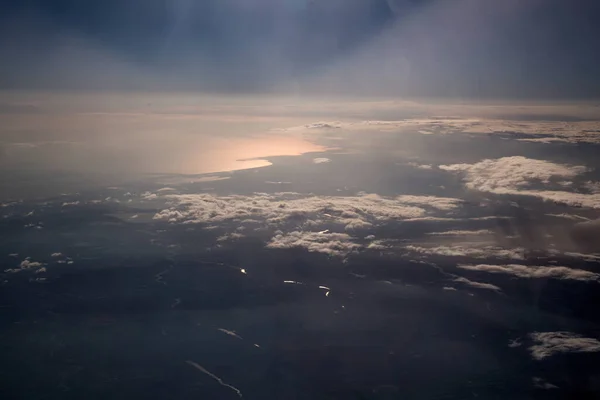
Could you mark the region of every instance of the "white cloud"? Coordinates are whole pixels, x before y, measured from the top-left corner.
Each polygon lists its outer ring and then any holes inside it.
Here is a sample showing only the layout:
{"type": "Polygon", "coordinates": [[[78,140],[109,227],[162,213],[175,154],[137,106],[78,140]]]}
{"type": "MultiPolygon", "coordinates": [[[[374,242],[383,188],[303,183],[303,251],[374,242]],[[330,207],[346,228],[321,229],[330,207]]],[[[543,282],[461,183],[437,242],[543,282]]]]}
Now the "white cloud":
{"type": "Polygon", "coordinates": [[[556,354],[567,353],[579,353],[600,352],[600,342],[596,339],[583,337],[570,332],[536,332],[529,335],[535,343],[529,349],[534,359],[541,360],[556,354]]]}
{"type": "Polygon", "coordinates": [[[28,257],[20,263],[19,267],[14,269],[7,269],[3,271],[6,273],[17,273],[25,270],[43,267],[44,264],[43,264],[39,262],[31,261],[29,257],[28,257]]]}
{"type": "Polygon", "coordinates": [[[310,252],[317,252],[327,254],[331,256],[344,256],[354,251],[358,250],[361,246],[352,242],[351,238],[348,234],[336,233],[302,232],[297,231],[288,233],[278,232],[267,245],[268,248],[278,249],[301,248],[305,248],[310,252]]]}
{"type": "Polygon", "coordinates": [[[56,253],[52,253],[51,256],[52,257],[62,257],[63,255],[63,254],[59,252],[54,252],[56,253]]]}
{"type": "Polygon", "coordinates": [[[498,194],[534,196],[545,200],[575,206],[580,206],[594,208],[600,208],[600,194],[594,194],[576,193],[557,190],[543,190],[531,188],[535,184],[548,185],[552,183],[558,184],[566,179],[572,179],[587,171],[586,167],[557,164],[542,160],[531,159],[519,156],[496,159],[487,159],[474,164],[439,165],[440,169],[464,174],[463,181],[468,189],[498,194]]]}
{"type": "Polygon", "coordinates": [[[455,282],[463,284],[467,286],[479,289],[491,290],[496,291],[501,291],[501,289],[497,286],[491,284],[472,281],[466,278],[462,277],[458,277],[453,281],[455,282]]]}
{"type": "MultiPolygon", "coordinates": [[[[145,200],[154,200],[158,198],[158,195],[150,192],[145,192],[141,194],[141,198],[145,200]]],[[[105,199],[108,201],[111,199],[109,198],[105,199]]]]}
{"type": "Polygon", "coordinates": [[[391,247],[389,243],[389,241],[381,240],[375,240],[373,241],[367,245],[367,249],[372,250],[387,250],[391,247]]]}
{"type": "Polygon", "coordinates": [[[245,235],[238,233],[235,232],[224,235],[223,235],[217,238],[217,242],[220,242],[233,241],[241,239],[245,237],[245,235]]]}
{"type": "Polygon", "coordinates": [[[495,258],[509,259],[524,260],[524,249],[520,248],[510,249],[505,249],[493,246],[472,247],[456,246],[447,246],[425,247],[410,245],[405,247],[406,250],[424,255],[430,255],[454,257],[469,257],[478,259],[495,258]]]}
{"type": "Polygon", "coordinates": [[[30,261],[28,258],[20,263],[20,268],[23,269],[38,268],[42,266],[43,264],[39,262],[36,262],[30,261]]]}
{"type": "Polygon", "coordinates": [[[313,158],[313,163],[318,164],[327,163],[331,162],[331,160],[327,158],[315,158],[314,160],[313,158]]]}
{"type": "Polygon", "coordinates": [[[513,275],[522,278],[549,278],[567,280],[590,281],[599,281],[600,275],[589,271],[576,269],[560,266],[529,266],[512,264],[506,265],[493,265],[481,264],[479,265],[458,265],[457,267],[465,270],[486,272],[496,274],[502,274],[513,275]]]}
{"type": "Polygon", "coordinates": [[[551,178],[573,178],[587,170],[583,166],[568,166],[557,164],[542,160],[529,159],[521,156],[515,156],[496,159],[487,159],[474,164],[465,164],[443,165],[438,167],[443,170],[461,172],[466,174],[465,182],[467,187],[481,191],[497,193],[508,189],[513,190],[528,186],[534,181],[549,182],[551,178]]]}
{"type": "MultiPolygon", "coordinates": [[[[352,197],[342,196],[305,196],[295,193],[280,193],[272,194],[260,193],[250,196],[233,195],[229,196],[219,196],[203,193],[205,194],[171,195],[165,196],[172,206],[157,213],[153,219],[174,223],[213,223],[227,221],[263,220],[270,225],[278,226],[285,223],[306,224],[315,227],[324,224],[336,224],[351,230],[370,227],[371,225],[392,220],[402,220],[426,216],[427,211],[422,208],[408,205],[401,201],[372,194],[352,197]]],[[[444,198],[440,204],[447,204],[448,200],[444,198]]]]}

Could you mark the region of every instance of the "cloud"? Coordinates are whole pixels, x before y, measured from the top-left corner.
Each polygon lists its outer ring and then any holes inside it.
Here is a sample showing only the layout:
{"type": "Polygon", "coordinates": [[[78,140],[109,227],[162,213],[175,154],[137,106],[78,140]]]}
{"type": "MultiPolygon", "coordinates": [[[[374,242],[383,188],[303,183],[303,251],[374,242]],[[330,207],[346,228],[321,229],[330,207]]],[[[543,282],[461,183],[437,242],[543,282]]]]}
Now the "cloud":
{"type": "Polygon", "coordinates": [[[408,163],[408,165],[418,169],[428,170],[432,170],[433,168],[433,166],[428,164],[408,163]]]}
{"type": "Polygon", "coordinates": [[[532,380],[533,385],[535,388],[547,390],[558,389],[559,387],[555,385],[550,383],[543,379],[538,377],[534,377],[532,380]]]}
{"type": "Polygon", "coordinates": [[[313,158],[313,163],[318,164],[327,163],[331,162],[331,160],[327,158],[315,158],[314,160],[313,158]]]}
{"type": "Polygon", "coordinates": [[[31,261],[29,257],[28,257],[20,263],[19,267],[14,269],[7,269],[3,271],[6,273],[17,273],[26,270],[38,268],[43,267],[44,264],[43,264],[39,262],[31,261]]]}
{"type": "Polygon", "coordinates": [[[54,252],[56,253],[52,253],[51,256],[52,257],[62,257],[63,255],[63,254],[59,252],[54,252]]]}
{"type": "MultiPolygon", "coordinates": [[[[158,199],[159,196],[157,194],[146,191],[148,192],[141,193],[140,197],[145,200],[154,200],[158,199]]],[[[111,199],[109,198],[105,199],[107,200],[107,201],[111,199]]]]}
{"type": "Polygon", "coordinates": [[[278,232],[267,245],[267,248],[276,249],[304,248],[311,252],[317,252],[327,254],[331,256],[345,256],[359,249],[361,246],[352,242],[351,238],[348,234],[337,233],[301,232],[299,231],[287,233],[278,232]]]}
{"type": "Polygon", "coordinates": [[[584,166],[561,165],[542,160],[531,159],[519,156],[496,159],[487,159],[474,164],[439,165],[439,169],[463,174],[463,181],[468,189],[503,195],[517,195],[534,196],[549,201],[575,206],[580,206],[592,208],[600,208],[600,194],[575,193],[557,190],[546,190],[534,189],[533,185],[549,186],[553,184],[560,187],[560,183],[567,179],[572,179],[588,170],[584,166]]]}
{"type": "Polygon", "coordinates": [[[505,249],[493,246],[472,247],[454,246],[420,247],[422,246],[409,245],[404,248],[411,252],[425,255],[429,255],[453,257],[469,257],[479,259],[494,258],[509,259],[524,260],[524,249],[520,248],[510,249],[505,249]]]}
{"type": "Polygon", "coordinates": [[[579,245],[583,248],[591,251],[595,251],[600,250],[600,219],[597,220],[582,222],[575,224],[572,228],[570,234],[572,239],[579,245]]]}
{"type": "Polygon", "coordinates": [[[596,144],[600,143],[600,121],[596,120],[584,121],[560,121],[538,120],[482,119],[478,124],[468,127],[463,131],[466,133],[489,133],[499,135],[509,135],[520,141],[548,143],[558,142],[573,143],[585,143],[596,144]]]}
{"type": "Polygon", "coordinates": [[[396,196],[396,200],[406,204],[416,205],[430,207],[441,210],[448,211],[455,209],[462,203],[462,200],[457,199],[453,198],[449,198],[430,196],[400,195],[402,196],[396,196]]]}
{"type": "Polygon", "coordinates": [[[303,126],[308,129],[337,129],[342,127],[341,123],[335,122],[329,123],[321,122],[317,122],[319,123],[314,123],[303,126]]]}
{"type": "Polygon", "coordinates": [[[36,262],[30,261],[28,258],[20,263],[20,268],[23,269],[38,268],[42,266],[43,266],[43,264],[39,262],[36,262]]]}
{"type": "MultiPolygon", "coordinates": [[[[406,198],[387,198],[372,194],[351,197],[347,196],[307,196],[296,193],[277,193],[273,194],[259,193],[249,196],[242,195],[220,196],[204,193],[203,194],[165,195],[170,207],[155,214],[154,219],[174,223],[214,223],[228,221],[261,220],[271,226],[278,226],[289,223],[314,227],[329,224],[335,224],[350,230],[365,228],[395,220],[404,220],[427,216],[428,212],[423,208],[410,205],[417,200],[412,199],[408,204],[406,198]]],[[[461,201],[448,199],[431,197],[428,203],[422,205],[437,210],[451,208],[453,204],[461,201]]]]}
{"type": "Polygon", "coordinates": [[[322,122],[276,130],[276,131],[293,132],[312,130],[317,131],[343,128],[343,132],[362,132],[371,131],[378,132],[401,131],[416,131],[423,134],[441,134],[458,133],[467,129],[480,123],[479,119],[474,119],[443,117],[432,117],[430,118],[412,118],[397,120],[366,120],[354,122],[342,122],[338,121],[330,122],[322,122]]]}
{"type": "Polygon", "coordinates": [[[506,265],[493,265],[481,264],[479,265],[458,265],[457,267],[465,270],[486,272],[494,274],[503,274],[516,276],[522,278],[548,278],[564,280],[591,281],[596,281],[600,280],[600,275],[589,271],[559,266],[529,266],[512,264],[506,265]]]}
{"type": "Polygon", "coordinates": [[[557,164],[542,160],[531,159],[519,156],[513,156],[494,160],[489,159],[473,164],[440,165],[439,168],[448,171],[461,172],[465,173],[465,183],[468,188],[493,193],[501,193],[507,190],[516,190],[530,185],[536,181],[548,184],[552,178],[568,179],[573,178],[587,170],[584,166],[568,166],[557,164]]]}
{"type": "Polygon", "coordinates": [[[529,335],[535,343],[529,349],[534,359],[538,360],[542,360],[553,355],[567,353],[581,353],[600,352],[600,341],[592,338],[585,338],[570,332],[536,332],[529,335]]]}
{"type": "Polygon", "coordinates": [[[245,235],[235,232],[224,235],[223,235],[217,238],[217,242],[220,242],[233,241],[241,239],[245,237],[245,235]]]}
{"type": "Polygon", "coordinates": [[[593,182],[589,181],[584,184],[585,189],[586,189],[593,194],[600,194],[600,182],[593,182]]]}
{"type": "Polygon", "coordinates": [[[427,233],[427,235],[434,236],[471,236],[488,235],[492,235],[495,233],[489,230],[476,230],[472,231],[468,230],[451,230],[453,231],[439,232],[435,232],[427,233]]]}
{"type": "Polygon", "coordinates": [[[453,281],[459,283],[460,283],[473,288],[489,290],[497,291],[501,291],[501,289],[497,286],[491,284],[472,281],[466,278],[462,277],[458,277],[453,281]]]}
{"type": "Polygon", "coordinates": [[[589,218],[573,214],[569,214],[563,213],[561,214],[546,214],[546,216],[549,216],[557,218],[567,219],[575,221],[589,221],[589,218]]]}
{"type": "MultiPolygon", "coordinates": [[[[449,112],[461,115],[450,117],[417,117],[395,120],[366,120],[355,122],[323,122],[307,125],[288,128],[284,131],[317,130],[324,130],[330,128],[341,128],[345,131],[401,132],[405,131],[416,132],[426,135],[439,134],[479,134],[505,136],[520,141],[546,143],[581,143],[600,144],[600,121],[596,118],[589,120],[578,120],[572,121],[573,117],[565,116],[565,120],[556,120],[556,113],[561,111],[549,108],[539,115],[518,115],[521,111],[514,107],[504,107],[504,111],[512,115],[499,119],[493,115],[485,116],[485,111],[480,108],[475,110],[464,106],[452,108],[447,106],[442,110],[429,106],[428,113],[443,112],[449,112]],[[464,116],[465,114],[483,115],[479,117],[464,116]]],[[[419,164],[409,163],[409,165],[419,168],[419,164]]],[[[586,118],[595,117],[592,111],[586,118]]],[[[540,111],[530,110],[531,114],[540,111]]],[[[423,169],[429,169],[426,164],[423,169]]],[[[500,106],[499,111],[503,110],[500,106]]]]}

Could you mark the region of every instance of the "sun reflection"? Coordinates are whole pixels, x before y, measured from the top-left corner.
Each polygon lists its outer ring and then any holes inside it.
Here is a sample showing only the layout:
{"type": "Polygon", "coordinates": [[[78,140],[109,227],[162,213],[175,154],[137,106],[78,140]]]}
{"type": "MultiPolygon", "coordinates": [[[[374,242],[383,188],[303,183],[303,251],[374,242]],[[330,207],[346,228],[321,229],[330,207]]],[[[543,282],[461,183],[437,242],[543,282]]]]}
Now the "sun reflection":
{"type": "Polygon", "coordinates": [[[325,151],[324,147],[295,137],[275,136],[263,136],[259,137],[211,140],[211,143],[198,143],[194,151],[186,155],[179,171],[174,172],[193,174],[221,172],[262,167],[272,165],[266,158],[276,156],[293,156],[311,152],[325,151]]]}

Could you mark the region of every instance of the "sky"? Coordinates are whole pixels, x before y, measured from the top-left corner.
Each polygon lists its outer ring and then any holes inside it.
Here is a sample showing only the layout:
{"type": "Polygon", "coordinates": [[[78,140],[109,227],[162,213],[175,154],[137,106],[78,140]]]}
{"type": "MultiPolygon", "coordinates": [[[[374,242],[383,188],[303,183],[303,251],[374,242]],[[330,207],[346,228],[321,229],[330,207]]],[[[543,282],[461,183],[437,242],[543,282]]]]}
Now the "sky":
{"type": "Polygon", "coordinates": [[[503,0],[110,0],[90,3],[72,0],[2,0],[0,9],[0,89],[67,90],[114,90],[190,91],[209,93],[262,93],[368,95],[469,98],[597,98],[600,93],[600,77],[596,72],[600,56],[600,4],[593,0],[503,0]]]}

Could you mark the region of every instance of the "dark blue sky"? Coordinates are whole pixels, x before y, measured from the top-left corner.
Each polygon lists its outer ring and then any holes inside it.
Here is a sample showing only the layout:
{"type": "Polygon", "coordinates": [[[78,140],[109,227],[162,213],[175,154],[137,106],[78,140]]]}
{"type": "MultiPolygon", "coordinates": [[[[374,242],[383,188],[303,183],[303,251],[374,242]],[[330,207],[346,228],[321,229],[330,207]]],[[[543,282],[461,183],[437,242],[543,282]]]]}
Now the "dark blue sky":
{"type": "Polygon", "coordinates": [[[277,0],[112,0],[95,1],[66,0],[5,0],[0,2],[0,85],[5,88],[198,90],[224,92],[302,91],[325,91],[337,93],[467,97],[596,97],[600,95],[600,76],[597,72],[600,61],[600,3],[593,0],[277,0]]]}

